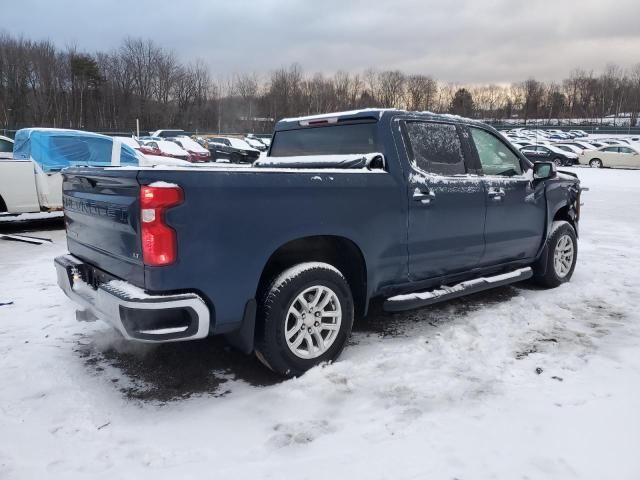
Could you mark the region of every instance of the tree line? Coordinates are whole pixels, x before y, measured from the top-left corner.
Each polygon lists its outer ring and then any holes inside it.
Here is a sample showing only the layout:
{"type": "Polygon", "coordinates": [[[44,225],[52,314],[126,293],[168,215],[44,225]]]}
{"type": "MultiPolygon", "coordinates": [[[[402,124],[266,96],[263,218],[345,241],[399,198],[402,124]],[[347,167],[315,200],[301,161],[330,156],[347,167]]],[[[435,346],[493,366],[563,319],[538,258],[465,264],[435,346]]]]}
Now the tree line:
{"type": "Polygon", "coordinates": [[[276,120],[286,117],[367,107],[387,107],[458,114],[487,120],[518,119],[522,120],[583,118],[595,120],[609,115],[637,117],[640,110],[640,63],[627,70],[612,64],[600,73],[577,69],[560,82],[543,82],[533,78],[509,84],[467,85],[441,82],[427,74],[406,74],[397,70],[382,71],[371,69],[359,73],[339,71],[333,75],[305,73],[297,63],[265,74],[224,74],[220,71],[214,79],[208,64],[201,60],[185,65],[174,53],[159,46],[149,39],[125,38],[119,47],[109,52],[86,53],[73,46],[61,50],[49,41],[36,41],[4,34],[0,37],[0,124],[5,128],[40,126],[128,132],[134,130],[137,118],[143,131],[165,127],[177,127],[195,131],[270,131],[276,120]]]}

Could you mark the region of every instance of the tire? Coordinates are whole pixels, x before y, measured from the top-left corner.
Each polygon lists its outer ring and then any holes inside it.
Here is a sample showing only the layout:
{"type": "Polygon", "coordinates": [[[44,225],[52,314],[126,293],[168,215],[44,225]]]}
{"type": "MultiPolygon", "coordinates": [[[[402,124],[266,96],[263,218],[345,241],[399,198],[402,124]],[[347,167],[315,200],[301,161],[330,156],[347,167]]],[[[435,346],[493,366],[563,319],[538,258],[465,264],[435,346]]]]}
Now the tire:
{"type": "Polygon", "coordinates": [[[547,240],[544,251],[540,259],[533,266],[534,277],[533,278],[534,282],[546,288],[554,288],[571,280],[576,265],[578,252],[577,236],[573,227],[568,221],[553,221],[551,229],[551,233],[547,240]],[[569,258],[569,249],[571,250],[570,259],[569,258]]]}
{"type": "Polygon", "coordinates": [[[564,165],[564,161],[559,157],[557,157],[553,159],[553,163],[557,166],[562,166],[564,165]]]}
{"type": "Polygon", "coordinates": [[[354,317],[354,307],[352,293],[346,280],[339,270],[329,264],[317,262],[309,262],[296,265],[284,271],[272,282],[260,304],[256,329],[256,355],[260,361],[273,371],[284,376],[298,376],[319,363],[335,361],[343,350],[350,335],[354,317]],[[301,296],[310,309],[315,299],[316,306],[322,306],[326,299],[328,303],[318,312],[304,309],[301,296]],[[317,335],[327,344],[321,347],[317,335]],[[316,299],[317,292],[325,293],[316,299]],[[328,330],[323,330],[319,325],[325,325],[328,330]]]}
{"type": "Polygon", "coordinates": [[[242,158],[240,154],[236,153],[232,153],[230,156],[230,162],[233,163],[237,164],[241,163],[242,158]]]}
{"type": "Polygon", "coordinates": [[[589,166],[592,168],[602,168],[603,166],[603,164],[601,160],[599,159],[593,159],[589,161],[589,166]]]}

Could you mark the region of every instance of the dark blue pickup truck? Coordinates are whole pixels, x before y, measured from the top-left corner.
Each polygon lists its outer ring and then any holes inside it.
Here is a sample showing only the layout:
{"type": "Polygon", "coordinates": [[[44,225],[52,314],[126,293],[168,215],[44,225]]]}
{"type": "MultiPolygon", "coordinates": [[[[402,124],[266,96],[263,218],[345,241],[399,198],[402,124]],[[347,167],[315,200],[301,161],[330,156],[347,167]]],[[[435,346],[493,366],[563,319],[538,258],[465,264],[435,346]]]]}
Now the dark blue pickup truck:
{"type": "Polygon", "coordinates": [[[69,254],[56,258],[59,286],[81,306],[77,317],[87,320],[100,318],[111,322],[127,339],[150,342],[183,341],[221,334],[243,352],[254,352],[268,367],[284,375],[298,375],[320,362],[336,360],[345,345],[355,318],[366,315],[371,298],[381,297],[388,312],[410,309],[530,278],[550,288],[570,280],[576,264],[581,185],[574,174],[559,172],[552,162],[531,163],[489,126],[459,117],[392,110],[366,110],[283,120],[277,124],[268,156],[251,166],[171,167],[74,168],[64,171],[63,196],[69,254]]]}

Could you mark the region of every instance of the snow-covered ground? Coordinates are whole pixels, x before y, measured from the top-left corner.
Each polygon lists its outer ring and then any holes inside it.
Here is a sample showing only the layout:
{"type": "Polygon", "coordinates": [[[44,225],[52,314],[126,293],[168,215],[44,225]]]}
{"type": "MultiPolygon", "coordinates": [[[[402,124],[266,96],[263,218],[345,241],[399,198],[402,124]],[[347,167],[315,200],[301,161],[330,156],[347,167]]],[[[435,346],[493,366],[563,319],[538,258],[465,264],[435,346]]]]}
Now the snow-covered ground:
{"type": "Polygon", "coordinates": [[[40,232],[55,242],[41,246],[0,240],[0,478],[124,479],[128,478],[373,479],[632,479],[640,476],[640,171],[576,169],[584,184],[592,189],[584,197],[578,268],[571,283],[548,292],[525,285],[504,288],[411,313],[389,315],[375,307],[371,317],[357,324],[351,343],[338,363],[311,371],[301,378],[280,382],[253,360],[231,351],[219,339],[155,347],[124,343],[103,323],[76,323],[73,306],[56,287],[52,258],[65,251],[63,231],[40,232]]]}

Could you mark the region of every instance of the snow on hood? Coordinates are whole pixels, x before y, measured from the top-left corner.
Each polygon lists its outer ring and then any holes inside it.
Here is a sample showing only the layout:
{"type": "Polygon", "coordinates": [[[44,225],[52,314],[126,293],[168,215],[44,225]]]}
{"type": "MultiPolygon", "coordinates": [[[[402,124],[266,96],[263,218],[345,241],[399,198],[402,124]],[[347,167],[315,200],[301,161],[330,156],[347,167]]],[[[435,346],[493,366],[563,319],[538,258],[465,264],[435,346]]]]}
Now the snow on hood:
{"type": "Polygon", "coordinates": [[[155,141],[157,142],[159,149],[163,152],[168,153],[174,155],[189,156],[188,152],[175,143],[170,141],[162,140],[155,141]]]}

